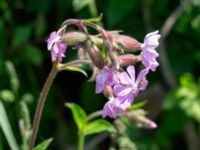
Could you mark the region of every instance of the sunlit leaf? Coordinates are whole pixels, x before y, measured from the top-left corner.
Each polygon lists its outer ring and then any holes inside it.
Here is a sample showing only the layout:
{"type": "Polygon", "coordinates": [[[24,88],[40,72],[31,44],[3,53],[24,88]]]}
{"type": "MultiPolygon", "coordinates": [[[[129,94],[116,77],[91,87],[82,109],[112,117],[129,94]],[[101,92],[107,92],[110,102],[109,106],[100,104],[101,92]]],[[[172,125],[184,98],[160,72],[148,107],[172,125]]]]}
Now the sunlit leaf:
{"type": "Polygon", "coordinates": [[[84,110],[78,105],[74,103],[65,103],[65,106],[69,108],[72,112],[73,118],[79,130],[83,128],[82,127],[86,124],[87,116],[84,110]]]}
{"type": "Polygon", "coordinates": [[[1,99],[5,101],[6,102],[14,102],[15,98],[15,96],[13,92],[9,90],[2,90],[1,92],[0,90],[0,95],[1,99]]]}
{"type": "Polygon", "coordinates": [[[103,119],[98,119],[93,121],[89,123],[88,123],[85,129],[85,133],[86,135],[98,133],[107,131],[108,132],[116,132],[116,130],[112,124],[107,121],[103,119]]]}
{"type": "Polygon", "coordinates": [[[6,111],[2,102],[1,101],[0,99],[0,126],[4,134],[9,145],[11,149],[12,150],[19,150],[19,148],[14,136],[13,132],[11,128],[11,126],[8,119],[6,111]]]}
{"type": "Polygon", "coordinates": [[[35,150],[46,150],[50,144],[52,142],[53,138],[49,138],[51,139],[48,139],[39,144],[34,148],[32,149],[35,150]]]}
{"type": "Polygon", "coordinates": [[[194,78],[190,73],[187,73],[183,74],[180,78],[180,80],[181,86],[191,88],[195,86],[195,83],[194,78]]]}

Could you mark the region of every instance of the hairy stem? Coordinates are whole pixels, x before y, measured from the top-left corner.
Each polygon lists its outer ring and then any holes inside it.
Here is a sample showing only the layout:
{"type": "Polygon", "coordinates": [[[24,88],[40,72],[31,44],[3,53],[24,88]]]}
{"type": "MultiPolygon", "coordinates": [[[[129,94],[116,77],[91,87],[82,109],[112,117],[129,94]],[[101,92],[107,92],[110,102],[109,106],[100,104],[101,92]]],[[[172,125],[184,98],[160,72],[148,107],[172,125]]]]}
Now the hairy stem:
{"type": "Polygon", "coordinates": [[[41,92],[40,97],[38,101],[34,118],[32,132],[30,139],[29,148],[29,150],[32,150],[34,146],[38,130],[41,118],[42,113],[44,106],[45,100],[46,102],[47,95],[54,79],[55,79],[55,77],[58,71],[56,66],[55,64],[52,68],[52,69],[45,83],[41,92]]]}

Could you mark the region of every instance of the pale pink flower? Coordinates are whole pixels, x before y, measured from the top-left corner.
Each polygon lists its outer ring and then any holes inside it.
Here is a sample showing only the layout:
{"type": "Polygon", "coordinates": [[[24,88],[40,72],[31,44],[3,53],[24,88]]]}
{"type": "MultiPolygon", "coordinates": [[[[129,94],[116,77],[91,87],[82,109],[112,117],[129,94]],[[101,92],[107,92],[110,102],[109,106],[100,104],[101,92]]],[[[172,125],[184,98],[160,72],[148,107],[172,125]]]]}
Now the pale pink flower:
{"type": "Polygon", "coordinates": [[[104,67],[99,73],[96,77],[96,93],[101,93],[104,89],[106,85],[110,85],[111,87],[116,81],[116,79],[115,74],[113,70],[106,66],[104,66],[104,67]]]}
{"type": "Polygon", "coordinates": [[[142,50],[141,54],[142,62],[145,67],[151,69],[149,70],[155,71],[158,65],[159,65],[156,59],[159,55],[155,49],[158,47],[159,43],[159,41],[158,41],[161,36],[159,36],[161,35],[157,33],[160,31],[156,31],[149,33],[145,36],[144,43],[142,45],[142,50]]]}
{"type": "Polygon", "coordinates": [[[60,40],[61,36],[61,30],[60,30],[57,32],[55,31],[51,33],[47,41],[47,46],[48,50],[51,50],[52,58],[53,63],[54,61],[58,60],[59,64],[62,60],[62,57],[65,57],[65,54],[67,46],[66,44],[61,42],[60,40]]]}
{"type": "Polygon", "coordinates": [[[116,116],[123,115],[125,110],[129,104],[123,103],[117,98],[113,98],[110,100],[104,105],[102,115],[104,119],[107,115],[108,116],[112,118],[116,118],[116,116]]]}
{"type": "Polygon", "coordinates": [[[139,74],[137,78],[135,76],[135,67],[133,66],[128,66],[127,68],[127,72],[122,72],[119,77],[119,81],[120,83],[115,85],[114,88],[114,93],[117,98],[124,103],[124,101],[127,101],[131,104],[136,96],[138,95],[139,91],[141,91],[145,90],[148,84],[148,82],[145,78],[149,71],[149,69],[147,68],[142,70],[139,74]]]}

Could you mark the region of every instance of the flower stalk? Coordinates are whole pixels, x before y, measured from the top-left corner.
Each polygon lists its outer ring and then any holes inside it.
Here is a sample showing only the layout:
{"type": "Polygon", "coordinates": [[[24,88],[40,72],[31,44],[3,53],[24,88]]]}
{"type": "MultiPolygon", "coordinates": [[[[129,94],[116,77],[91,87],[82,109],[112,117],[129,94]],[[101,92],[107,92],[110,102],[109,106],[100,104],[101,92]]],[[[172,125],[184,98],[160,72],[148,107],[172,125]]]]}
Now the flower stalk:
{"type": "Polygon", "coordinates": [[[79,132],[78,145],[78,150],[83,150],[84,148],[84,142],[85,136],[83,132],[81,131],[79,132]]]}
{"type": "Polygon", "coordinates": [[[35,113],[33,124],[32,133],[30,139],[29,146],[29,150],[32,150],[34,146],[36,138],[38,131],[41,118],[42,113],[46,99],[50,88],[55,78],[57,73],[58,73],[58,70],[56,64],[54,64],[48,77],[42,89],[38,102],[35,113]]]}

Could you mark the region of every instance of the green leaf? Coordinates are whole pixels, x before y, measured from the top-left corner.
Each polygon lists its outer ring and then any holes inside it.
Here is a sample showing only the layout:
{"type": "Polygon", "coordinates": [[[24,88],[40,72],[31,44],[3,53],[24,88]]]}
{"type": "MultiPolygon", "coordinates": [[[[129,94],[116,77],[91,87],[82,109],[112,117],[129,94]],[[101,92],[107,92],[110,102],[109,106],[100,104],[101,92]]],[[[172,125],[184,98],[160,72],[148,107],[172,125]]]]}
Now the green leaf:
{"type": "Polygon", "coordinates": [[[103,119],[98,119],[93,121],[89,123],[88,123],[85,129],[85,133],[86,135],[98,133],[106,131],[109,132],[116,132],[116,130],[112,124],[107,121],[103,119]]]}
{"type": "Polygon", "coordinates": [[[22,56],[26,63],[29,62],[35,65],[39,65],[37,66],[41,65],[41,64],[43,60],[43,56],[41,50],[37,47],[33,45],[28,45],[27,47],[23,49],[23,56],[22,56]]]}
{"type": "Polygon", "coordinates": [[[35,150],[46,150],[51,142],[52,142],[53,138],[49,138],[51,139],[48,139],[39,144],[34,148],[32,149],[35,150]]]}
{"type": "Polygon", "coordinates": [[[78,72],[82,73],[83,75],[87,77],[88,76],[86,72],[82,69],[78,67],[73,66],[70,66],[66,67],[66,70],[78,72]]]}
{"type": "Polygon", "coordinates": [[[11,87],[13,91],[14,92],[18,92],[19,87],[20,85],[17,75],[15,68],[12,62],[10,61],[6,61],[6,66],[8,74],[9,74],[11,87]]]}
{"type": "Polygon", "coordinates": [[[73,118],[79,130],[81,130],[84,125],[86,124],[87,116],[84,110],[78,105],[74,103],[65,103],[65,106],[69,108],[72,112],[73,116],[73,118]]]}
{"type": "Polygon", "coordinates": [[[14,33],[13,41],[12,44],[14,48],[15,46],[15,48],[21,45],[26,43],[30,37],[31,36],[32,26],[30,25],[27,25],[23,26],[17,27],[14,33]]]}
{"type": "Polygon", "coordinates": [[[142,107],[146,104],[146,101],[142,101],[144,102],[139,102],[134,104],[130,107],[126,110],[129,111],[130,111],[141,108],[142,107]]]}
{"type": "Polygon", "coordinates": [[[47,22],[45,16],[43,14],[39,14],[37,18],[35,26],[35,31],[36,29],[35,33],[37,37],[41,37],[44,33],[46,30],[47,26],[47,22]]]}
{"type": "Polygon", "coordinates": [[[76,12],[80,10],[91,3],[93,0],[73,0],[73,7],[76,12]]]}
{"type": "Polygon", "coordinates": [[[181,86],[189,88],[191,88],[195,86],[195,81],[193,76],[189,73],[187,73],[183,74],[180,78],[180,82],[181,86]]]}
{"type": "Polygon", "coordinates": [[[22,96],[21,101],[25,101],[24,102],[29,104],[33,102],[34,98],[32,94],[30,93],[26,93],[22,96]]]}
{"type": "Polygon", "coordinates": [[[0,96],[2,99],[3,100],[6,102],[10,102],[8,103],[14,102],[15,98],[15,96],[13,92],[9,90],[3,90],[1,91],[0,92],[0,96]]]}
{"type": "Polygon", "coordinates": [[[19,150],[18,145],[13,134],[13,132],[10,125],[7,115],[7,114],[4,107],[3,103],[0,100],[0,115],[1,113],[0,118],[0,127],[2,130],[11,149],[12,150],[19,150]]]}

